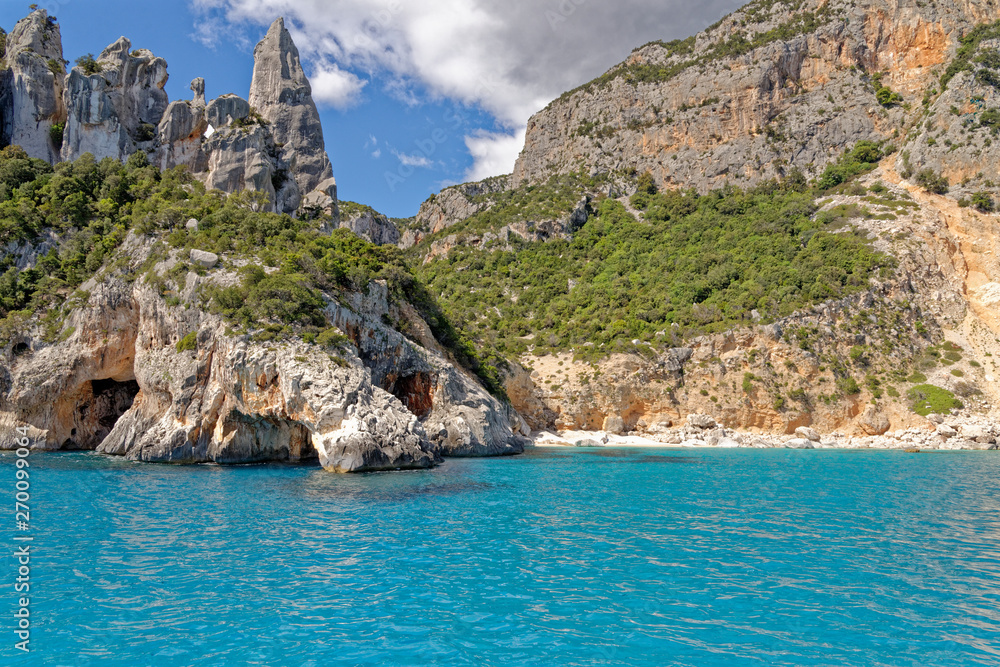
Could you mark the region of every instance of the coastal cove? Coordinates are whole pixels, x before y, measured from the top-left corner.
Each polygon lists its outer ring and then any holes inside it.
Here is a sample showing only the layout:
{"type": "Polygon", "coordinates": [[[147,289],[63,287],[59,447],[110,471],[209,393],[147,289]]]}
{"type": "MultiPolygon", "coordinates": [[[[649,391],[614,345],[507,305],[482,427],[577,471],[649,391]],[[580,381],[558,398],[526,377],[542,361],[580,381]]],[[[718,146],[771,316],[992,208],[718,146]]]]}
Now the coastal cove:
{"type": "MultiPolygon", "coordinates": [[[[33,653],[26,659],[0,647],[4,665],[283,664],[762,665],[994,665],[1000,656],[1000,569],[996,489],[1000,460],[991,452],[944,452],[915,455],[892,451],[725,449],[529,448],[523,456],[498,459],[451,459],[433,470],[336,476],[308,466],[165,466],[85,453],[32,453],[33,545],[33,653]]],[[[15,454],[2,453],[0,461],[11,465],[15,454]]]]}

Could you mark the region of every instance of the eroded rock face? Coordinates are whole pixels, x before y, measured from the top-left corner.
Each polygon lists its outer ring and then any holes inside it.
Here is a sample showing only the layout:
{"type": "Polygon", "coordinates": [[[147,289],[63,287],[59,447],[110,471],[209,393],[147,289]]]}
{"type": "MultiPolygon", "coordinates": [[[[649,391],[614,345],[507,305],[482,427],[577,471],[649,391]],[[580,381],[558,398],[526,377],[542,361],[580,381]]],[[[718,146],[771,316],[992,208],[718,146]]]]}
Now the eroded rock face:
{"type": "Polygon", "coordinates": [[[520,424],[520,416],[503,405],[463,370],[448,361],[446,353],[434,340],[426,324],[411,308],[390,306],[385,283],[371,283],[367,295],[356,295],[345,305],[331,304],[328,310],[332,322],[354,341],[359,355],[370,370],[373,383],[391,392],[420,417],[430,439],[444,456],[500,456],[522,453],[525,443],[514,431],[520,424]],[[386,320],[407,320],[420,346],[382,323],[386,320]]]}
{"type": "Polygon", "coordinates": [[[959,37],[976,24],[1000,19],[998,6],[961,0],[911,4],[874,0],[809,0],[800,2],[751,3],[683,45],[649,44],[634,51],[627,61],[609,71],[604,79],[566,94],[529,120],[526,142],[513,174],[513,185],[545,181],[553,172],[566,173],[584,166],[593,172],[613,173],[628,168],[651,172],[661,187],[694,187],[703,192],[728,183],[742,187],[785,174],[794,166],[813,176],[859,139],[887,139],[902,125],[907,112],[899,105],[881,105],[868,72],[884,72],[882,82],[912,105],[919,104],[956,51],[959,37]],[[738,36],[759,46],[742,49],[733,39],[738,36]],[[779,29],[788,37],[770,40],[768,33],[779,29]]]}
{"type": "Polygon", "coordinates": [[[339,227],[348,229],[356,235],[378,245],[397,244],[400,238],[400,233],[397,227],[384,215],[368,207],[353,207],[345,211],[342,206],[340,216],[339,227]]]}
{"type": "Polygon", "coordinates": [[[64,75],[60,27],[43,9],[38,9],[17,23],[6,39],[6,48],[0,71],[0,144],[20,145],[30,156],[53,162],[58,160],[59,149],[52,139],[51,126],[65,121],[66,113],[63,98],[64,75]]]}
{"type": "Polygon", "coordinates": [[[317,109],[312,97],[310,84],[301,66],[298,50],[284,24],[280,17],[271,26],[267,34],[256,47],[254,53],[255,64],[248,102],[268,123],[275,142],[281,146],[281,159],[287,163],[302,194],[311,192],[323,181],[332,177],[331,165],[325,150],[322,127],[317,109]]]}
{"type": "MultiPolygon", "coordinates": [[[[0,424],[9,426],[0,437],[0,448],[14,448],[17,427],[27,428],[34,447],[45,449],[90,449],[145,461],[183,463],[317,460],[329,470],[343,472],[430,467],[444,456],[490,456],[520,453],[525,443],[511,431],[517,417],[444,357],[425,324],[410,306],[390,304],[385,284],[374,282],[365,293],[349,293],[328,306],[329,317],[356,342],[333,351],[295,339],[259,344],[248,337],[227,335],[224,321],[188,303],[171,306],[141,279],[131,283],[114,276],[99,283],[92,280],[80,287],[91,294],[86,307],[74,311],[66,324],[67,340],[49,345],[27,332],[0,364],[0,424]],[[427,338],[428,349],[406,339],[384,321],[413,316],[413,329],[427,338]]],[[[189,272],[182,293],[190,298],[209,283],[228,284],[236,275],[216,268],[203,276],[189,272]]],[[[130,235],[121,250],[135,268],[149,256],[154,239],[130,235]]],[[[181,256],[156,264],[155,271],[167,271],[181,256]]]]}
{"type": "Polygon", "coordinates": [[[122,37],[103,51],[96,61],[101,70],[90,75],[78,65],[69,73],[64,93],[64,100],[68,114],[62,149],[62,158],[70,161],[89,151],[97,160],[108,156],[122,161],[141,147],[152,147],[157,137],[157,129],[168,106],[168,97],[163,88],[167,81],[167,62],[144,49],[132,50],[130,41],[122,37]]]}

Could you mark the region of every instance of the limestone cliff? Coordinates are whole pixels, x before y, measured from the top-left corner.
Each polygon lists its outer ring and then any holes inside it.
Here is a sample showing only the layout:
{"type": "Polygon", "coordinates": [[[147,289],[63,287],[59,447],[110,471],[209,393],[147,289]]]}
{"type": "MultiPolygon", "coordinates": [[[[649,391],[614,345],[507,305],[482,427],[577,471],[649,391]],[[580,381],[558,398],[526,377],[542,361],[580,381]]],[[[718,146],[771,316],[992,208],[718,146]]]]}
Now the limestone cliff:
{"type": "Polygon", "coordinates": [[[801,2],[756,0],[693,38],[669,43],[652,43],[636,49],[627,60],[594,81],[563,95],[529,120],[526,142],[513,173],[513,185],[542,182],[552,173],[585,169],[598,172],[649,171],[663,187],[695,187],[701,192],[727,184],[745,186],[798,169],[811,176],[860,139],[893,139],[912,116],[906,110],[920,105],[926,93],[937,89],[938,79],[956,53],[960,38],[975,25],[1000,19],[1000,9],[993,3],[951,0],[930,3],[877,0],[808,0],[801,2]]]}
{"type": "MultiPolygon", "coordinates": [[[[911,409],[925,382],[956,395],[970,413],[995,414],[1000,403],[995,363],[1000,327],[993,313],[1000,293],[995,243],[1000,164],[991,148],[1000,130],[1000,9],[995,4],[955,0],[930,3],[877,0],[755,1],[688,40],[645,44],[603,76],[561,96],[529,121],[525,146],[511,176],[449,189],[427,200],[399,243],[424,263],[446,258],[458,272],[491,265],[498,251],[517,253],[546,238],[518,233],[527,246],[507,242],[532,191],[567,200],[551,186],[558,174],[576,179],[576,193],[596,206],[604,197],[615,199],[641,222],[628,197],[646,171],[661,191],[693,189],[720,197],[781,179],[811,184],[819,194],[823,171],[862,141],[876,142],[891,154],[867,177],[817,198],[817,215],[834,221],[829,231],[856,230],[895,262],[892,274],[872,276],[862,295],[823,303],[763,325],[748,323],[730,331],[686,339],[673,333],[669,323],[648,340],[618,341],[629,353],[603,353],[575,340],[573,353],[547,351],[546,333],[518,322],[527,349],[507,373],[506,391],[532,429],[598,429],[655,433],[694,414],[709,414],[728,427],[790,434],[803,425],[862,436],[928,424],[911,409]],[[583,185],[587,175],[601,187],[583,185]]],[[[518,292],[489,281],[490,298],[517,301],[518,292]]],[[[547,297],[566,299],[582,276],[550,291],[547,297]]],[[[479,318],[507,323],[500,308],[479,318]]],[[[640,271],[617,279],[643,282],[640,271]]]]}
{"type": "MultiPolygon", "coordinates": [[[[524,445],[511,428],[522,429],[519,417],[487,393],[472,377],[452,364],[416,311],[404,304],[391,304],[384,284],[372,283],[367,290],[327,299],[327,320],[348,335],[336,352],[295,338],[266,343],[232,332],[226,322],[206,309],[202,293],[239,280],[236,271],[218,265],[219,258],[211,253],[190,253],[204,267],[195,271],[176,250],[164,257],[155,236],[131,233],[118,251],[119,260],[79,288],[84,300],[74,308],[54,341],[28,320],[8,343],[0,369],[0,421],[11,428],[26,427],[36,447],[47,449],[89,449],[145,461],[232,463],[317,460],[329,470],[341,472],[430,467],[444,456],[494,456],[520,453],[524,445]],[[407,339],[385,322],[407,319],[425,346],[407,339]],[[167,300],[161,293],[167,274],[174,298],[167,300]]],[[[5,436],[0,448],[13,447],[14,439],[5,436]]]]}

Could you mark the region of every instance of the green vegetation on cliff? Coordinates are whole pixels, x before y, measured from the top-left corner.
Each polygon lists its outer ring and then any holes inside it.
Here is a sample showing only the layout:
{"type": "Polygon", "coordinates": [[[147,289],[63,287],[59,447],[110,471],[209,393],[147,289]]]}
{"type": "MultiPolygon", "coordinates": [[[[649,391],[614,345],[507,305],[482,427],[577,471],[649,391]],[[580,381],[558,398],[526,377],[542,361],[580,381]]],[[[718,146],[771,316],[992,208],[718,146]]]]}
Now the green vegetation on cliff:
{"type": "MultiPolygon", "coordinates": [[[[788,20],[773,28],[747,36],[739,32],[710,44],[699,55],[694,55],[695,38],[665,42],[653,42],[645,46],[655,45],[662,48],[664,63],[630,62],[615,67],[596,79],[563,94],[560,99],[566,99],[577,92],[603,88],[620,78],[632,86],[642,83],[662,83],[670,80],[691,67],[707,65],[722,59],[742,56],[756,49],[778,41],[787,41],[799,36],[813,33],[827,22],[832,13],[827,5],[815,11],[803,11],[793,15],[788,20]]],[[[802,3],[788,3],[790,10],[796,11],[802,3]]]]}
{"type": "Polygon", "coordinates": [[[872,250],[866,240],[852,232],[831,233],[824,218],[815,216],[814,193],[792,178],[784,185],[769,183],[748,192],[733,188],[699,196],[695,191],[655,193],[651,187],[632,198],[632,204],[643,211],[643,220],[637,220],[620,202],[604,198],[595,204],[596,213],[568,240],[563,239],[485,248],[457,245],[444,258],[432,260],[416,269],[417,275],[438,296],[449,318],[483,345],[516,355],[532,344],[541,349],[570,349],[592,344],[605,353],[627,347],[632,339],[676,344],[690,335],[720,331],[758,317],[768,320],[787,315],[805,306],[862,290],[875,270],[890,265],[890,259],[872,250]]]}
{"type": "Polygon", "coordinates": [[[243,264],[240,285],[204,290],[205,302],[244,332],[267,336],[297,335],[313,339],[329,327],[324,311],[328,298],[337,298],[345,291],[365,291],[372,280],[385,280],[392,299],[412,303],[428,323],[439,341],[459,363],[478,374],[492,391],[502,396],[495,361],[483,361],[472,344],[444,318],[434,299],[409,270],[401,251],[393,246],[376,246],[341,228],[324,235],[318,222],[268,212],[267,198],[261,193],[243,192],[233,195],[208,190],[182,167],[165,172],[149,165],[144,152],[136,153],[124,164],[109,158],[96,163],[91,155],[52,167],[43,161],[31,159],[18,146],[0,150],[0,244],[19,243],[30,253],[49,246],[30,269],[16,266],[21,252],[6,252],[0,264],[0,340],[9,341],[13,335],[25,332],[31,317],[45,312],[50,341],[59,336],[67,312],[85,303],[88,295],[73,291],[102,268],[130,281],[140,277],[126,255],[116,252],[130,231],[160,240],[160,248],[141,270],[143,279],[174,305],[179,303],[170,282],[180,288],[188,271],[197,269],[183,261],[188,253],[177,253],[180,260],[166,276],[152,270],[156,261],[166,259],[166,249],[211,251],[243,264]],[[197,228],[187,229],[187,220],[198,220],[197,228]]]}

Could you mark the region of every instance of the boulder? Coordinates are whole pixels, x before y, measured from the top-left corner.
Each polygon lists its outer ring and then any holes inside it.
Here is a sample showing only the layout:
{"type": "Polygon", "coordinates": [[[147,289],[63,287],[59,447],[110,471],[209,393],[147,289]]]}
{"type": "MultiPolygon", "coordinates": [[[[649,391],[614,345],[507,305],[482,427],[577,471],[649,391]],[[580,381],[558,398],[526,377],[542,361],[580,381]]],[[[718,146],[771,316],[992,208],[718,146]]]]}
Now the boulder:
{"type": "Polygon", "coordinates": [[[954,437],[958,435],[958,431],[950,425],[942,423],[938,425],[936,431],[938,435],[944,438],[949,439],[954,437]]]}
{"type": "Polygon", "coordinates": [[[602,430],[606,432],[619,435],[623,433],[625,429],[624,421],[620,416],[614,415],[609,415],[603,421],[602,430]]]}
{"type": "Polygon", "coordinates": [[[196,249],[192,249],[190,252],[190,259],[195,265],[205,269],[211,269],[219,262],[219,256],[213,253],[196,249]]]}
{"type": "Polygon", "coordinates": [[[991,431],[984,426],[976,424],[966,424],[961,426],[959,430],[962,436],[967,439],[982,444],[991,444],[995,442],[995,438],[991,431]]]}
{"type": "Polygon", "coordinates": [[[715,419],[709,415],[699,414],[692,414],[687,417],[687,425],[690,427],[703,430],[712,429],[716,428],[718,425],[715,419]]]}
{"type": "Polygon", "coordinates": [[[891,424],[889,418],[876,405],[869,405],[864,412],[858,419],[858,425],[864,434],[871,436],[882,435],[889,431],[891,424]]]}
{"type": "Polygon", "coordinates": [[[199,227],[199,221],[193,218],[188,220],[185,224],[185,229],[192,231],[197,232],[199,227]]]}
{"type": "Polygon", "coordinates": [[[809,427],[799,427],[795,429],[795,434],[813,442],[821,442],[821,435],[815,430],[809,427]]]}

